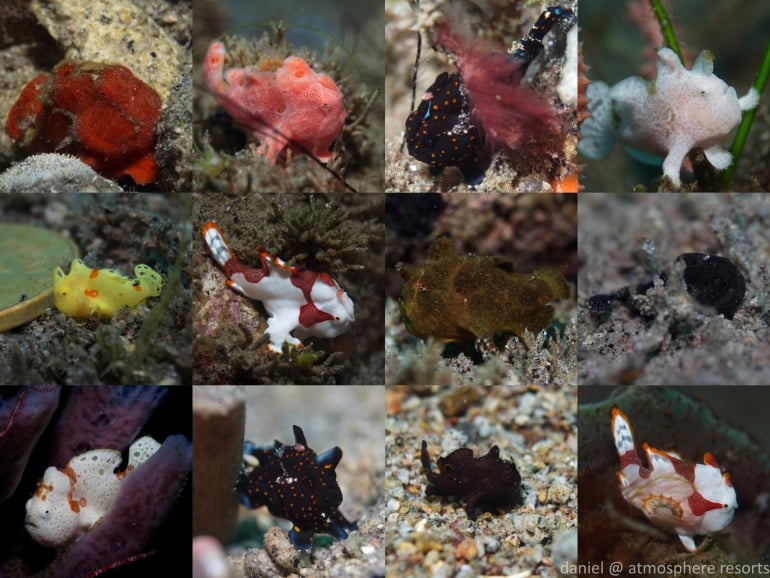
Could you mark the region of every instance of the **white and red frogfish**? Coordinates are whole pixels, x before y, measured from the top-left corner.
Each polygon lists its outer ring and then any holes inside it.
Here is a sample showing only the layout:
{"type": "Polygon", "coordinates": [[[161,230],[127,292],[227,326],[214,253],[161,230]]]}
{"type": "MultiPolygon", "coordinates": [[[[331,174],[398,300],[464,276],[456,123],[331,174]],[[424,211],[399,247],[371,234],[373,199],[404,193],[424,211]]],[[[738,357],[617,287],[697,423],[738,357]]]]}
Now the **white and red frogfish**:
{"type": "Polygon", "coordinates": [[[737,504],[736,494],[728,473],[722,473],[716,460],[710,453],[704,454],[704,464],[696,464],[684,461],[677,453],[658,450],[644,443],[643,447],[649,467],[645,467],[636,448],[631,424],[627,416],[617,407],[612,407],[612,432],[621,467],[617,474],[620,490],[625,500],[642,511],[653,525],[667,532],[676,534],[689,552],[698,551],[693,536],[716,532],[724,528],[732,521],[737,504]]]}
{"type": "Polygon", "coordinates": [[[219,227],[213,222],[207,222],[202,229],[203,238],[212,256],[227,276],[227,286],[247,297],[262,302],[269,316],[267,322],[270,341],[267,348],[274,353],[281,353],[284,341],[295,347],[301,347],[302,343],[292,332],[303,339],[309,337],[334,338],[347,331],[355,319],[353,302],[347,294],[328,273],[320,273],[296,266],[290,266],[275,255],[270,254],[262,248],[257,248],[262,268],[250,268],[241,263],[230,250],[219,227]]]}

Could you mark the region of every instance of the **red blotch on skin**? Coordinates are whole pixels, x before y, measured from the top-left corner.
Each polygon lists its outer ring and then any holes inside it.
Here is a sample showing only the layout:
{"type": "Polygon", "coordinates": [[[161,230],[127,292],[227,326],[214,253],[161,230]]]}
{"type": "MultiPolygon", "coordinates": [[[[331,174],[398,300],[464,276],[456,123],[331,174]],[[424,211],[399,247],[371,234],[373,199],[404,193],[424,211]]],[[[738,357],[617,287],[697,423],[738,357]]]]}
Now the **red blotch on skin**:
{"type": "Polygon", "coordinates": [[[319,310],[312,301],[311,294],[312,288],[316,281],[319,277],[319,273],[299,268],[294,268],[291,274],[291,283],[300,289],[307,302],[300,307],[299,321],[304,327],[308,327],[324,321],[334,320],[334,317],[329,313],[319,310]]]}
{"type": "Polygon", "coordinates": [[[688,499],[688,503],[693,513],[697,516],[703,516],[707,511],[722,509],[724,505],[709,500],[705,498],[698,492],[694,492],[688,499]]]}
{"type": "Polygon", "coordinates": [[[503,49],[493,46],[486,46],[476,40],[470,40],[458,33],[445,18],[437,22],[434,29],[436,42],[453,56],[461,74],[470,101],[471,113],[481,126],[488,145],[493,148],[514,150],[524,145],[532,146],[533,142],[548,143],[549,137],[558,135],[561,124],[548,100],[520,83],[525,70],[521,62],[514,59],[503,49]]]}
{"type": "Polygon", "coordinates": [[[97,298],[99,294],[98,290],[92,289],[86,289],[85,288],[84,293],[87,297],[93,298],[97,298]]]}
{"type": "Polygon", "coordinates": [[[160,115],[161,99],[153,89],[133,75],[129,69],[121,65],[65,61],[55,67],[51,75],[39,75],[26,86],[8,115],[5,128],[22,150],[30,154],[53,152],[73,154],[107,178],[116,179],[129,176],[139,185],[153,182],[157,177],[157,167],[153,154],[156,141],[156,128],[160,115]]]}
{"type": "Polygon", "coordinates": [[[78,513],[80,509],[80,504],[73,499],[73,494],[77,480],[77,476],[74,470],[68,465],[61,470],[70,480],[70,488],[67,494],[67,498],[71,509],[73,512],[78,513]]]}
{"type": "Polygon", "coordinates": [[[311,327],[311,326],[324,321],[331,321],[335,319],[331,314],[321,311],[312,302],[308,302],[300,307],[299,322],[305,327],[311,327]]]}
{"type": "Polygon", "coordinates": [[[243,274],[246,281],[253,284],[261,281],[264,277],[269,275],[269,267],[264,257],[260,253],[260,259],[262,263],[262,268],[254,268],[245,266],[235,257],[230,258],[223,266],[223,270],[228,278],[226,282],[228,285],[232,285],[231,277],[237,273],[243,274]]]}
{"type": "Polygon", "coordinates": [[[695,479],[695,464],[693,463],[684,462],[672,456],[669,456],[671,462],[673,466],[676,473],[680,475],[694,485],[695,479]]]}
{"type": "Polygon", "coordinates": [[[318,273],[300,268],[293,268],[290,279],[292,284],[301,290],[307,301],[311,301],[310,296],[310,292],[318,277],[318,273]]]}

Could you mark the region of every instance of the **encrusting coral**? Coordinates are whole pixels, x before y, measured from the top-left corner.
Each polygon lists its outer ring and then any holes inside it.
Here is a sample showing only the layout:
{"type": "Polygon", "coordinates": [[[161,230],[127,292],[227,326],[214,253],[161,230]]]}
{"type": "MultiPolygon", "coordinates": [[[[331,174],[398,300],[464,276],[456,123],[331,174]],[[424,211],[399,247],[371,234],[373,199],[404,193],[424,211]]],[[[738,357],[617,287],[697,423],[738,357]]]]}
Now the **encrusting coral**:
{"type": "Polygon", "coordinates": [[[634,153],[635,150],[651,155],[664,156],[663,173],[677,187],[681,185],[680,170],[687,153],[694,148],[703,148],[707,161],[717,169],[724,170],[732,163],[732,155],[721,146],[721,141],[741,122],[741,112],[757,107],[759,96],[753,88],[743,97],[738,98],[735,89],[713,74],[713,55],[707,51],[702,51],[689,71],[683,64],[675,52],[668,48],[658,50],[657,78],[650,83],[639,77],[629,77],[611,87],[600,81],[591,83],[587,89],[589,117],[582,123],[579,150],[586,157],[599,161],[607,155],[616,139],[634,150],[628,150],[637,158],[648,160],[634,153]]]}

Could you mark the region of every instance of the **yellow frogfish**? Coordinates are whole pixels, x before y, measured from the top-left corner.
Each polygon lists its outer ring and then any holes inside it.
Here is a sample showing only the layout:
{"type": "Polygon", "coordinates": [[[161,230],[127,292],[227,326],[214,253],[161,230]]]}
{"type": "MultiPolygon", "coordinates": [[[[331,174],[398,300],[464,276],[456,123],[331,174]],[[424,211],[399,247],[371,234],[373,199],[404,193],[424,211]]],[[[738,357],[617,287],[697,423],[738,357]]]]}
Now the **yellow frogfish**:
{"type": "Polygon", "coordinates": [[[112,317],[123,307],[134,308],[148,298],[160,295],[163,284],[162,276],[145,264],[138,264],[134,269],[135,279],[129,278],[112,269],[93,269],[85,265],[80,258],[72,261],[69,274],[65,275],[61,267],[57,267],[53,272],[54,299],[56,308],[67,316],[79,319],[86,319],[95,313],[106,318],[112,317]]]}

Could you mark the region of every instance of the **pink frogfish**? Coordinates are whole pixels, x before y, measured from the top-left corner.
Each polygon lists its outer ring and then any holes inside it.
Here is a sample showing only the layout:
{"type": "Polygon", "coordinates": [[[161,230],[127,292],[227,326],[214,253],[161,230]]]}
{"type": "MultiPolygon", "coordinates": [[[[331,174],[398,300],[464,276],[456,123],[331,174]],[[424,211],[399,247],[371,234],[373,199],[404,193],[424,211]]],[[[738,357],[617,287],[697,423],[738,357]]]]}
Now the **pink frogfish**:
{"type": "Polygon", "coordinates": [[[213,96],[232,118],[250,132],[261,142],[256,154],[266,156],[271,166],[287,160],[286,152],[310,154],[325,164],[332,158],[331,144],[341,136],[346,115],[343,94],[329,76],[313,71],[303,58],[289,57],[284,60],[282,66],[273,72],[256,70],[251,68],[224,68],[226,51],[223,42],[214,42],[208,49],[203,66],[203,78],[213,96]]]}
{"type": "Polygon", "coordinates": [[[643,447],[649,467],[645,467],[637,450],[630,421],[620,409],[613,406],[611,424],[615,446],[619,456],[621,468],[617,473],[620,490],[625,500],[642,511],[653,525],[667,532],[678,535],[685,548],[691,553],[698,550],[693,537],[723,530],[732,520],[737,504],[736,494],[728,473],[722,473],[716,460],[710,453],[704,454],[704,464],[696,464],[684,461],[677,453],[658,450],[644,443],[643,447]]]}

